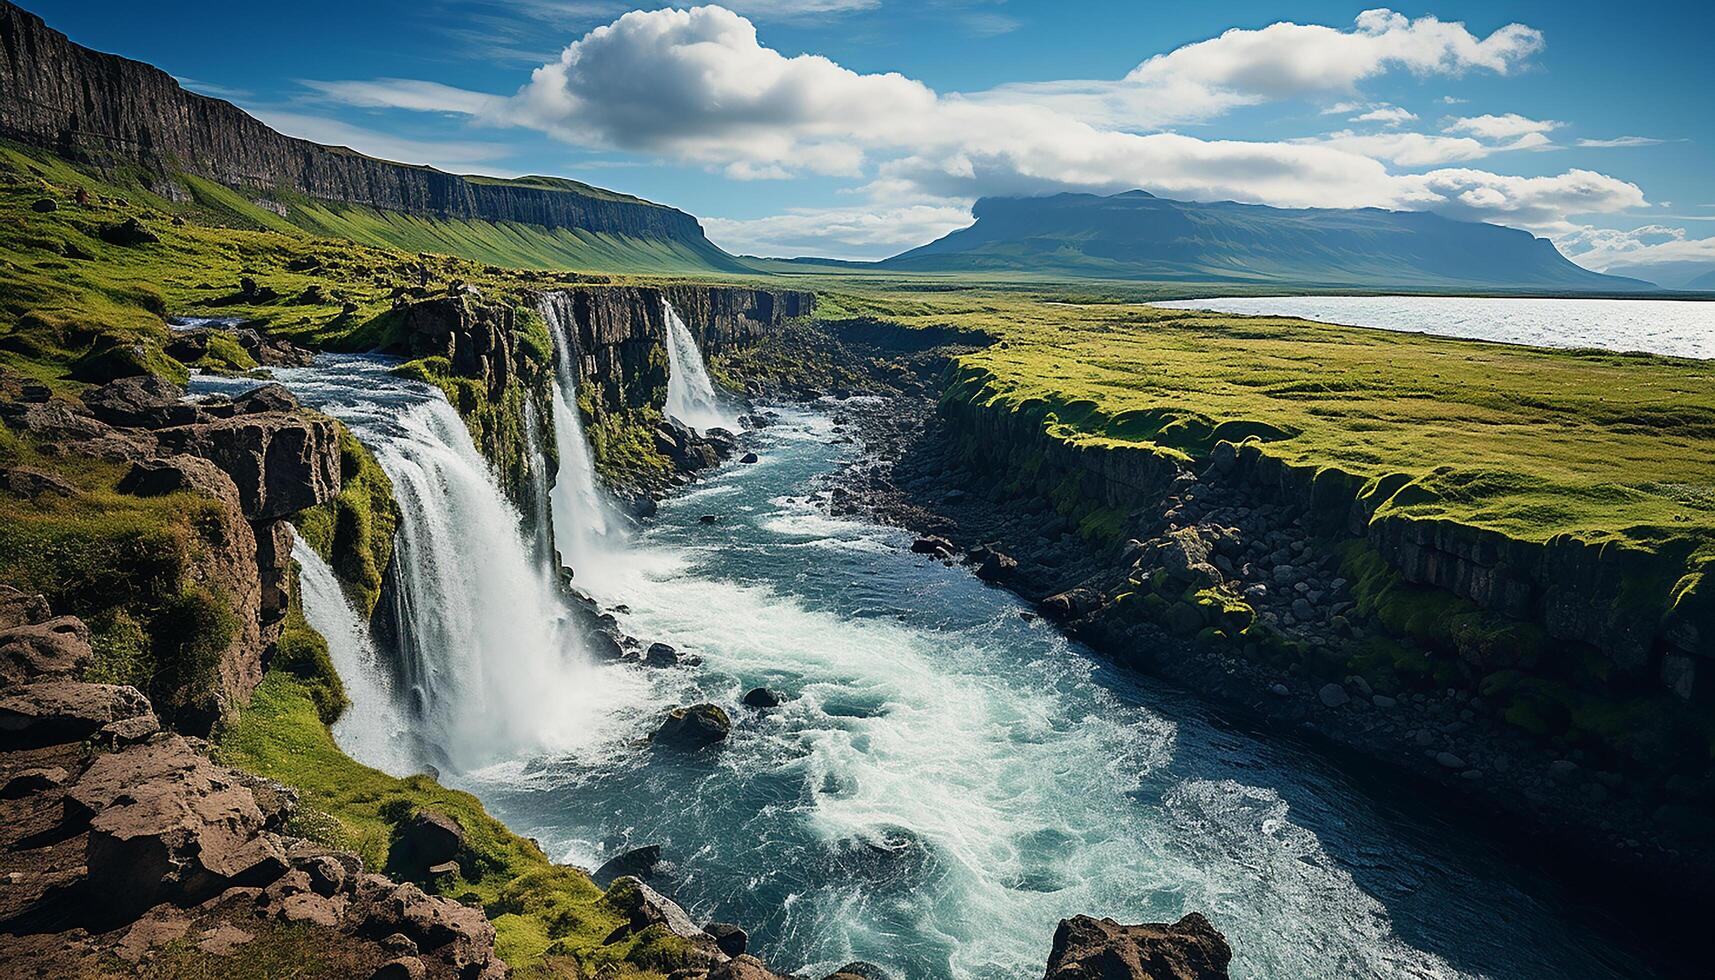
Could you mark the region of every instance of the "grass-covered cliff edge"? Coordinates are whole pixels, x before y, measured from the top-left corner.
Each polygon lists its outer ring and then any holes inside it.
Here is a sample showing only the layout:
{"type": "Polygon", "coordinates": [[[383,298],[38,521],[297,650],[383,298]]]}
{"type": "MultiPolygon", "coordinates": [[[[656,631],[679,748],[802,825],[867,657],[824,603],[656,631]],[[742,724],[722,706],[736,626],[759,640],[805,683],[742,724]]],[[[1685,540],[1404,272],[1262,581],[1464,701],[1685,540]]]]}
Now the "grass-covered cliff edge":
{"type": "Polygon", "coordinates": [[[836,330],[880,323],[990,337],[992,344],[957,356],[945,375],[927,461],[901,478],[936,496],[955,485],[971,502],[950,509],[1012,516],[968,521],[975,542],[1009,538],[1021,557],[1089,555],[1096,574],[1042,575],[1035,584],[1066,590],[1046,606],[1121,660],[1137,659],[1222,696],[1235,676],[1254,678],[1265,709],[1303,711],[1321,729],[1349,724],[1359,742],[1399,728],[1391,755],[1504,794],[1578,797],[1596,823],[1615,800],[1684,841],[1709,807],[1715,728],[1709,709],[1715,650],[1715,612],[1706,583],[1715,556],[1714,369],[1706,362],[1638,354],[1535,349],[1268,318],[1223,317],[1061,292],[854,290],[824,296],[817,312],[836,330]],[[1523,745],[1544,765],[1543,780],[1489,768],[1523,745]],[[1496,731],[1485,749],[1453,753],[1479,731],[1496,731]]]}

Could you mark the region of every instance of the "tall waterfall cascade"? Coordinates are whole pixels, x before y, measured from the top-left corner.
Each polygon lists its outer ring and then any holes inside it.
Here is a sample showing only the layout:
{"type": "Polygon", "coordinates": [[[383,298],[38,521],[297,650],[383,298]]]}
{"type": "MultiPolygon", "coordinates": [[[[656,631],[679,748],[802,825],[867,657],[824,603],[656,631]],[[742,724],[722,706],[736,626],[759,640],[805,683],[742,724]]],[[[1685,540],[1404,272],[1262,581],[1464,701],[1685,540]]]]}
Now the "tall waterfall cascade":
{"type": "Polygon", "coordinates": [[[566,564],[586,571],[624,548],[626,524],[599,482],[577,398],[576,344],[575,331],[561,307],[549,296],[540,307],[556,350],[555,398],[553,404],[553,422],[559,465],[550,497],[554,542],[566,564]]]}
{"type": "Polygon", "coordinates": [[[705,430],[712,428],[734,429],[738,426],[737,413],[724,403],[715,390],[707,370],[704,358],[690,330],[669,301],[662,299],[669,359],[668,392],[664,411],[667,416],[692,429],[705,430]]]}

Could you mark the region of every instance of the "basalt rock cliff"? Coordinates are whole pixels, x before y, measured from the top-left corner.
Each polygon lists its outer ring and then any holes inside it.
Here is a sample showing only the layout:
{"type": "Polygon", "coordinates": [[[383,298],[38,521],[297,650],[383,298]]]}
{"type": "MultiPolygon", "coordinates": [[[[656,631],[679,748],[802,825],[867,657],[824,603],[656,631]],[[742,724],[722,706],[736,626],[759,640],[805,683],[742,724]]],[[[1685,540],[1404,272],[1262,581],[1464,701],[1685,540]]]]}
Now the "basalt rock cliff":
{"type": "Polygon", "coordinates": [[[182,196],[171,177],[187,173],[267,196],[296,195],[323,202],[357,205],[435,218],[505,222],[683,243],[711,264],[733,265],[732,258],[707,241],[696,218],[675,209],[565,179],[535,177],[514,180],[468,177],[372,158],[343,147],[326,146],[282,135],[228,102],[184,90],[169,74],[150,65],[82,47],[17,5],[0,0],[0,137],[47,149],[71,160],[101,166],[140,165],[153,173],[162,196],[182,196]]]}

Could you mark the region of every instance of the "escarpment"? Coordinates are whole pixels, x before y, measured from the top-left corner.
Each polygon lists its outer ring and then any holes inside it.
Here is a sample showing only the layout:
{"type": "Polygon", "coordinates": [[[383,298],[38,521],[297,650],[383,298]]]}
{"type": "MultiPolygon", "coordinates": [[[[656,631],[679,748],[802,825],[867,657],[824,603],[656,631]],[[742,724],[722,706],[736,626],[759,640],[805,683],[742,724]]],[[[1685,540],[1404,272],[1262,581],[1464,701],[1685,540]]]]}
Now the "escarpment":
{"type": "Polygon", "coordinates": [[[286,518],[332,499],[342,489],[338,442],[332,421],[304,410],[282,388],[266,387],[239,399],[185,400],[179,387],[149,376],[124,377],[71,400],[7,376],[0,379],[0,418],[23,448],[7,466],[11,486],[32,510],[27,525],[7,526],[9,574],[48,593],[54,603],[87,613],[97,622],[98,675],[138,686],[152,696],[169,721],[183,730],[202,732],[249,700],[286,614],[290,561],[286,518]]]}
{"type": "Polygon", "coordinates": [[[787,321],[812,314],[815,304],[814,294],[800,291],[690,285],[663,286],[601,286],[575,287],[543,293],[543,307],[559,326],[565,345],[559,349],[572,352],[575,378],[582,390],[594,390],[598,404],[612,410],[639,409],[664,403],[667,380],[665,303],[670,303],[696,339],[705,357],[712,359],[778,332],[787,321]]]}
{"type": "Polygon", "coordinates": [[[294,194],[325,202],[359,205],[429,217],[529,224],[547,229],[576,229],[600,234],[684,242],[711,260],[731,260],[706,240],[696,219],[684,212],[570,181],[539,178],[511,181],[467,177],[371,158],[342,147],[329,147],[282,135],[227,102],[186,91],[169,74],[146,64],[84,48],[9,1],[0,4],[0,136],[48,149],[68,159],[108,166],[140,164],[153,171],[164,197],[182,196],[171,176],[185,172],[265,195],[294,194]]]}

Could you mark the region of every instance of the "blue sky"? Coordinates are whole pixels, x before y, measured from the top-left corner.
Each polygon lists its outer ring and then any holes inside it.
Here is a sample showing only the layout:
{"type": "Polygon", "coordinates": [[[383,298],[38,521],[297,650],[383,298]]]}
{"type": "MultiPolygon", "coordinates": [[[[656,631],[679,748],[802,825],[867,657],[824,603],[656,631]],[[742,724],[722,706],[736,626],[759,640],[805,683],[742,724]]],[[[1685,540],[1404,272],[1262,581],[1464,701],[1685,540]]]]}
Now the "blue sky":
{"type": "Polygon", "coordinates": [[[1706,55],[1715,17],[1703,4],[1443,3],[1391,12],[1335,3],[1044,3],[1005,0],[729,0],[728,9],[672,10],[595,0],[447,0],[274,4],[182,2],[166,7],[105,0],[27,0],[27,5],[80,42],[158,64],[197,90],[229,99],[291,134],[461,171],[564,174],[671,204],[700,216],[716,241],[735,251],[863,257],[891,254],[966,223],[971,200],[983,194],[1145,188],[1166,196],[1304,206],[1396,206],[1529,227],[1594,268],[1715,267],[1714,60],[1706,55]]]}

